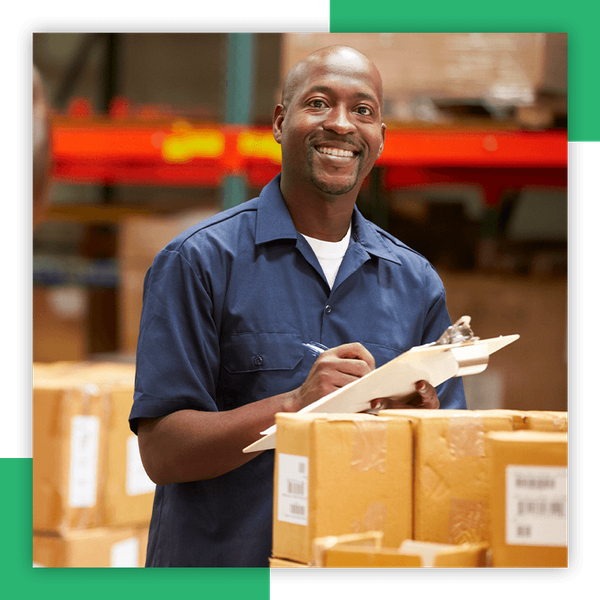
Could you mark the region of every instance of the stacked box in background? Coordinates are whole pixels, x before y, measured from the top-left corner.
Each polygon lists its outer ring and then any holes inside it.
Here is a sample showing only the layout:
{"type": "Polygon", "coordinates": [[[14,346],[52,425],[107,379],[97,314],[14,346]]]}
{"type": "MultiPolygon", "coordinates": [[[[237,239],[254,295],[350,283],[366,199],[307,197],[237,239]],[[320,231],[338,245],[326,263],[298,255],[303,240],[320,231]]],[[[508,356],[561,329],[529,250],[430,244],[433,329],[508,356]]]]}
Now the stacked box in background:
{"type": "Polygon", "coordinates": [[[277,444],[275,462],[273,531],[273,557],[306,564],[314,562],[313,540],[323,536],[348,534],[376,530],[382,531],[385,544],[394,547],[411,536],[412,522],[412,436],[409,422],[363,414],[333,415],[312,413],[308,414],[280,414],[276,415],[277,431],[277,444]]]}
{"type": "MultiPolygon", "coordinates": [[[[34,561],[42,566],[51,552],[54,566],[64,560],[70,563],[61,566],[89,566],[89,560],[105,561],[107,554],[102,550],[113,538],[121,551],[115,549],[116,562],[135,548],[145,551],[145,543],[122,543],[134,537],[140,541],[147,534],[155,487],[143,470],[136,437],[129,429],[127,418],[132,404],[135,367],[127,363],[57,363],[34,366],[33,413],[33,505],[34,561]],[[77,565],[77,557],[72,553],[82,551],[82,565],[77,565]]],[[[112,566],[107,562],[99,566],[112,566]]]]}
{"type": "Polygon", "coordinates": [[[143,567],[145,562],[146,550],[148,538],[148,527],[144,526],[111,528],[103,527],[88,529],[75,529],[65,530],[59,534],[33,534],[33,557],[35,567],[143,567]]]}
{"type": "Polygon", "coordinates": [[[494,567],[568,567],[567,528],[567,464],[568,458],[566,433],[528,430],[513,432],[493,432],[488,435],[492,462],[492,484],[495,492],[491,499],[492,513],[492,563],[494,567]]]}
{"type": "Polygon", "coordinates": [[[372,33],[339,33],[333,34],[311,33],[293,33],[283,35],[281,69],[283,76],[299,60],[317,49],[334,44],[348,45],[364,53],[377,65],[385,84],[385,97],[384,117],[387,123],[420,120],[446,122],[448,117],[431,109],[431,102],[424,105],[430,109],[424,113],[422,99],[445,100],[448,104],[452,99],[465,102],[486,100],[489,106],[502,106],[531,107],[537,105],[543,92],[548,91],[560,95],[566,95],[566,34],[540,33],[372,33]]]}

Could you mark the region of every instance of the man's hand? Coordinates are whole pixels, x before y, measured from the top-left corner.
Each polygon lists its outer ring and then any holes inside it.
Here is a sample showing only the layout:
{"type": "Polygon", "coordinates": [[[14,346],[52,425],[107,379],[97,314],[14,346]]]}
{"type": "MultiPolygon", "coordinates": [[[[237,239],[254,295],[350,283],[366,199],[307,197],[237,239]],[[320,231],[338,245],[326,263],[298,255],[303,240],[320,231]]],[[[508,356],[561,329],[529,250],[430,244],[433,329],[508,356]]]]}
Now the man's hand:
{"type": "Polygon", "coordinates": [[[296,412],[305,406],[348,384],[365,375],[375,369],[375,360],[369,351],[359,343],[349,343],[325,351],[316,360],[303,385],[292,393],[289,405],[289,412],[296,412]]]}
{"type": "Polygon", "coordinates": [[[432,385],[422,379],[415,384],[415,393],[409,396],[405,396],[399,399],[391,398],[384,398],[371,400],[371,408],[380,410],[387,409],[437,409],[441,406],[435,389],[432,385]]]}

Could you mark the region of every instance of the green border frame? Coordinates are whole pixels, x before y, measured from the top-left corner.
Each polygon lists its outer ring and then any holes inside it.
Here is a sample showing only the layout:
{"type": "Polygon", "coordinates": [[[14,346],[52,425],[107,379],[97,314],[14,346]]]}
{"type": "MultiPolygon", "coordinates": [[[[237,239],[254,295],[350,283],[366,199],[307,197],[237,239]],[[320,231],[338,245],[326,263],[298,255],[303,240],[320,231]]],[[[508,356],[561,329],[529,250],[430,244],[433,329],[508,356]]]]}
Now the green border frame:
{"type": "MultiPolygon", "coordinates": [[[[595,105],[600,89],[598,78],[590,76],[597,71],[596,59],[600,54],[600,44],[596,31],[600,8],[579,0],[568,2],[554,0],[526,4],[522,1],[510,0],[484,7],[472,0],[456,3],[433,0],[416,7],[390,0],[371,2],[352,0],[330,0],[330,32],[473,31],[520,31],[567,32],[569,36],[569,141],[600,141],[600,128],[595,105]]],[[[0,557],[4,578],[3,588],[10,594],[25,597],[38,596],[49,600],[85,596],[85,600],[131,598],[136,595],[144,598],[167,597],[187,592],[201,598],[242,598],[246,600],[269,598],[269,569],[36,569],[32,568],[31,528],[31,486],[32,460],[27,458],[0,458],[0,480],[4,485],[0,506],[4,523],[0,557]]]]}

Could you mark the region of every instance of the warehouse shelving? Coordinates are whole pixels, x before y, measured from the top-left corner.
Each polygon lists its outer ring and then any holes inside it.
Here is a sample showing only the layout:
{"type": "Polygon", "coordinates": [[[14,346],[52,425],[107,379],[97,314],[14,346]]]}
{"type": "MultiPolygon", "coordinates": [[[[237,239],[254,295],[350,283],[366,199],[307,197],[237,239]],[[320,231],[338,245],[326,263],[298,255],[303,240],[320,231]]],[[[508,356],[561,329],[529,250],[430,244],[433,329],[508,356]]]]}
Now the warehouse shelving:
{"type": "MultiPolygon", "coordinates": [[[[81,103],[69,114],[55,115],[52,122],[53,174],[55,180],[65,183],[89,185],[144,185],[218,187],[227,176],[244,175],[250,187],[261,187],[279,172],[281,159],[279,146],[274,140],[270,128],[199,122],[161,115],[154,118],[129,116],[121,109],[107,115],[93,115],[81,103]]],[[[488,205],[497,205],[503,189],[535,185],[567,187],[567,130],[531,131],[489,128],[457,127],[389,127],[386,133],[385,149],[377,164],[384,170],[383,184],[388,188],[433,183],[475,183],[481,185],[488,205]]]]}

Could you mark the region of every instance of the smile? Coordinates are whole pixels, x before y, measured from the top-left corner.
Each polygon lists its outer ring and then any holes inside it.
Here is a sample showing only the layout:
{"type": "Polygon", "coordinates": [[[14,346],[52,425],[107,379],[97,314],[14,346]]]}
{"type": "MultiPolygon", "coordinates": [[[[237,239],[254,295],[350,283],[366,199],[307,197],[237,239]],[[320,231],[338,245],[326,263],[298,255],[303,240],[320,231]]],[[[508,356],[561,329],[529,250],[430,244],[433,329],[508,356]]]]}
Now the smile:
{"type": "Polygon", "coordinates": [[[321,154],[324,154],[337,157],[348,158],[355,156],[355,152],[348,150],[338,148],[326,147],[316,147],[315,150],[321,154]]]}

